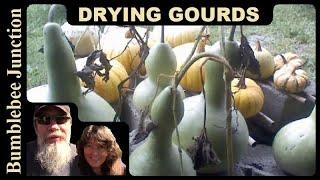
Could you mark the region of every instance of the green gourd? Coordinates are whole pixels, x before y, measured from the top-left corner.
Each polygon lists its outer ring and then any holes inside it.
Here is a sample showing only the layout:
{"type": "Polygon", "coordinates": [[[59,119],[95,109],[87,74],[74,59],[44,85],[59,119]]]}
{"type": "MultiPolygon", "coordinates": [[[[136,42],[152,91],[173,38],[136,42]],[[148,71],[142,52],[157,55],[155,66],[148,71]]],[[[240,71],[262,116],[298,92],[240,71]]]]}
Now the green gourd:
{"type": "MultiPolygon", "coordinates": [[[[225,51],[226,56],[225,58],[229,61],[230,65],[234,68],[239,68],[241,64],[240,63],[240,43],[234,40],[234,38],[235,26],[233,26],[230,33],[229,37],[225,41],[225,51]]],[[[215,49],[218,53],[222,55],[222,52],[220,46],[220,41],[217,41],[216,43],[212,45],[212,49],[215,49]]]]}
{"type": "MultiPolygon", "coordinates": [[[[153,46],[150,50],[149,54],[145,61],[146,70],[148,77],[140,83],[136,88],[133,95],[133,101],[134,105],[140,109],[145,110],[151,105],[152,101],[155,97],[158,94],[167,86],[172,82],[172,78],[176,70],[177,63],[175,55],[172,49],[168,44],[164,43],[158,43],[157,45],[153,46]]],[[[180,86],[178,90],[183,91],[180,86]]]]}
{"type": "Polygon", "coordinates": [[[61,27],[56,23],[47,23],[44,27],[43,34],[44,32],[44,52],[47,69],[48,84],[33,88],[27,91],[27,97],[30,102],[52,102],[57,103],[70,102],[76,104],[78,108],[78,115],[81,121],[112,121],[115,115],[115,111],[113,109],[107,102],[95,93],[91,92],[86,95],[81,94],[85,90],[81,88],[79,79],[76,74],[77,70],[76,69],[75,60],[71,49],[61,30],[61,27]]]}
{"type": "MultiPolygon", "coordinates": [[[[229,62],[232,67],[235,68],[239,68],[240,66],[240,59],[239,61],[240,55],[240,47],[238,42],[231,40],[226,40],[225,43],[226,58],[229,62]]],[[[220,42],[221,41],[217,41],[216,43],[211,46],[216,49],[221,55],[220,42]]]]}
{"type": "Polygon", "coordinates": [[[309,176],[314,175],[316,168],[316,108],[315,106],[310,116],[306,118],[294,121],[281,128],[276,135],[272,144],[273,152],[275,160],[281,169],[286,172],[292,175],[303,176],[309,176]]]}
{"type": "MultiPolygon", "coordinates": [[[[129,167],[131,175],[138,176],[144,175],[148,176],[165,175],[173,176],[180,175],[196,175],[191,158],[182,149],[182,164],[183,170],[181,174],[180,167],[180,158],[179,154],[178,147],[172,143],[172,134],[176,126],[174,120],[172,108],[173,104],[173,96],[170,85],[161,91],[161,92],[156,98],[153,103],[151,109],[151,120],[158,126],[150,133],[145,142],[132,152],[129,158],[129,167]]],[[[176,99],[176,119],[178,124],[183,117],[184,109],[183,100],[182,102],[183,95],[177,90],[176,99]]]]}
{"type": "MultiPolygon", "coordinates": [[[[227,116],[226,107],[226,101],[225,82],[223,78],[224,68],[222,64],[216,62],[208,61],[205,65],[205,69],[206,77],[211,77],[205,79],[205,85],[204,85],[206,100],[206,125],[207,135],[213,146],[213,148],[221,162],[220,164],[214,165],[208,165],[199,169],[199,173],[214,173],[223,172],[227,170],[226,139],[226,120],[227,116]]],[[[185,109],[184,116],[178,127],[180,135],[180,140],[182,148],[185,150],[189,149],[195,142],[192,138],[199,136],[203,128],[204,110],[204,102],[205,104],[203,93],[187,98],[184,101],[185,109]]],[[[236,163],[247,150],[249,135],[247,126],[243,117],[239,111],[232,111],[232,128],[233,158],[236,163]]],[[[219,55],[221,49],[213,47],[210,51],[211,52],[219,55]]],[[[173,137],[174,143],[177,143],[177,138],[174,132],[173,137]]]]}

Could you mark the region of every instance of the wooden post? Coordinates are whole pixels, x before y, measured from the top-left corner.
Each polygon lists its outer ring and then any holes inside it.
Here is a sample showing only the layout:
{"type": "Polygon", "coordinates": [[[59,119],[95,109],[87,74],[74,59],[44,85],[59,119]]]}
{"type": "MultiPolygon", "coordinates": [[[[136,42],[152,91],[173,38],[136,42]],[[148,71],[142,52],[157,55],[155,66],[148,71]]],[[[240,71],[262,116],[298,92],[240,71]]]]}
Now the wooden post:
{"type": "Polygon", "coordinates": [[[274,121],[269,117],[262,112],[259,112],[258,114],[260,118],[258,119],[260,120],[269,126],[272,126],[274,123],[274,121]]]}
{"type": "Polygon", "coordinates": [[[306,98],[303,97],[295,94],[292,94],[288,93],[288,97],[289,96],[293,98],[303,104],[306,102],[306,98]]]}

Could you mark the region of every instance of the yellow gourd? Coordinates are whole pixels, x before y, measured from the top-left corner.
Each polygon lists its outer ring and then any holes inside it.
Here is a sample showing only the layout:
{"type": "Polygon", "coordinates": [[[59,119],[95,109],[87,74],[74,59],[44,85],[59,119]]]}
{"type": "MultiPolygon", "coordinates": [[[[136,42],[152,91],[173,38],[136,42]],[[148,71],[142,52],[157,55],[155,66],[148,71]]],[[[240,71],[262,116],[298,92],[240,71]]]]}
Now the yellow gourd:
{"type": "MultiPolygon", "coordinates": [[[[140,63],[141,60],[140,55],[140,46],[136,39],[132,39],[131,37],[127,38],[126,39],[126,34],[128,34],[129,29],[127,26],[126,28],[114,26],[106,27],[105,28],[105,29],[100,42],[101,42],[101,46],[103,51],[106,55],[109,60],[110,60],[116,57],[116,58],[125,68],[128,74],[129,74],[134,70],[137,68],[140,63]]],[[[142,36],[143,32],[145,33],[147,30],[143,28],[137,28],[138,33],[142,36]]],[[[139,71],[141,75],[145,75],[145,68],[143,65],[139,71]]]]}
{"type": "MultiPolygon", "coordinates": [[[[188,70],[183,77],[180,83],[181,86],[186,90],[194,92],[201,92],[203,87],[203,83],[201,81],[201,67],[205,60],[205,58],[202,58],[194,63],[188,70]]],[[[186,59],[189,54],[186,52],[191,52],[192,49],[194,45],[194,43],[185,43],[187,44],[180,45],[174,48],[173,50],[176,56],[177,60],[177,70],[179,71],[184,63],[186,59]]],[[[200,53],[205,51],[205,47],[206,48],[210,47],[205,45],[206,40],[201,40],[198,45],[197,49],[197,53],[200,53]]],[[[204,68],[202,68],[202,76],[204,82],[205,78],[204,68]]]]}
{"type": "Polygon", "coordinates": [[[257,84],[252,80],[248,78],[245,79],[245,87],[243,88],[237,87],[239,80],[240,79],[236,78],[232,80],[231,85],[231,90],[234,96],[235,104],[235,105],[245,118],[249,118],[252,117],[262,110],[262,108],[264,103],[264,95],[262,90],[258,84],[257,84]]]}
{"type": "Polygon", "coordinates": [[[261,42],[257,41],[256,46],[254,50],[254,55],[257,60],[259,63],[260,67],[259,72],[260,70],[261,77],[260,77],[256,74],[254,74],[248,71],[247,72],[248,77],[254,79],[267,79],[274,74],[274,62],[272,54],[267,50],[261,47],[260,43],[261,42]]]}
{"type": "MultiPolygon", "coordinates": [[[[104,82],[103,77],[96,75],[95,78],[95,84],[94,91],[103,98],[110,103],[116,103],[119,99],[119,95],[118,86],[122,81],[128,77],[128,75],[125,69],[122,65],[122,64],[115,60],[110,61],[110,63],[112,67],[109,72],[109,80],[104,82]]],[[[76,60],[77,71],[79,71],[84,67],[87,58],[83,58],[76,60]]],[[[124,90],[129,87],[129,80],[123,84],[124,90]]],[[[84,86],[84,82],[81,82],[81,85],[84,86]]],[[[102,73],[106,72],[104,70],[100,72],[102,73]]],[[[98,60],[97,58],[96,62],[96,64],[98,60]]]]}
{"type": "MultiPolygon", "coordinates": [[[[172,48],[176,47],[176,46],[191,42],[194,42],[196,39],[197,34],[198,34],[202,27],[203,26],[194,26],[188,25],[190,26],[165,26],[165,42],[169,44],[172,48]]],[[[161,39],[160,38],[161,32],[161,26],[155,26],[151,34],[151,38],[157,40],[161,39]]],[[[203,36],[208,35],[210,34],[208,29],[204,32],[203,36]]]]}

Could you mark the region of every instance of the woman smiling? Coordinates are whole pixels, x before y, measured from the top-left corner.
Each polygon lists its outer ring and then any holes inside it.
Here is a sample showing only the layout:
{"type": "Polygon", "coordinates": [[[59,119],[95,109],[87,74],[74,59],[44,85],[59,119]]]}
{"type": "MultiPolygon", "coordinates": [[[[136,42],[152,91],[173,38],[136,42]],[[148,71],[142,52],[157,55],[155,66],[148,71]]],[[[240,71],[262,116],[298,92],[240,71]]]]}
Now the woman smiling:
{"type": "Polygon", "coordinates": [[[110,129],[105,126],[90,125],[84,129],[80,139],[77,144],[77,150],[79,158],[79,166],[80,170],[83,175],[96,175],[100,176],[105,175],[124,175],[125,173],[126,166],[121,159],[122,155],[122,151],[117,143],[115,138],[110,129]]]}

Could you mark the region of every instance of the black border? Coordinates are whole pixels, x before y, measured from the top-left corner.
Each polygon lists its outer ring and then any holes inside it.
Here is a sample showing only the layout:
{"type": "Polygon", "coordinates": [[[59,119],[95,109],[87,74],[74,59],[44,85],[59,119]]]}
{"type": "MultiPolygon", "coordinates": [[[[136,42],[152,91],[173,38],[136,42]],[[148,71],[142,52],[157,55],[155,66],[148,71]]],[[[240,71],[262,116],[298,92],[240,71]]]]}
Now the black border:
{"type": "MultiPolygon", "coordinates": [[[[221,1],[223,0],[207,1],[187,0],[183,1],[173,0],[169,1],[149,0],[120,0],[122,1],[112,0],[105,1],[99,0],[78,0],[76,4],[74,1],[52,0],[31,0],[25,1],[13,0],[6,2],[6,5],[1,5],[0,17],[2,26],[0,28],[1,44],[0,73],[0,141],[2,146],[0,149],[0,175],[6,175],[6,164],[8,161],[10,142],[8,142],[8,135],[5,133],[8,126],[5,119],[10,116],[8,111],[5,109],[10,100],[10,83],[17,81],[17,82],[21,83],[22,102],[21,111],[22,115],[21,120],[21,126],[22,130],[21,135],[22,158],[24,158],[25,152],[25,142],[33,136],[30,133],[27,129],[30,125],[30,119],[32,112],[33,104],[29,103],[26,98],[26,27],[26,11],[29,4],[65,4],[68,10],[72,14],[76,11],[80,5],[89,6],[95,6],[99,5],[104,6],[135,6],[139,7],[156,6],[161,7],[162,12],[166,12],[168,8],[175,6],[185,7],[196,6],[194,7],[209,6],[238,6],[242,7],[251,6],[258,6],[261,13],[260,16],[266,16],[266,20],[261,20],[260,24],[269,24],[270,20],[272,16],[273,8],[276,4],[314,4],[316,11],[316,24],[318,24],[318,19],[319,15],[318,11],[319,7],[315,0],[287,0],[269,1],[265,2],[256,0],[221,1]],[[10,40],[6,31],[7,28],[10,28],[10,10],[13,8],[21,8],[22,12],[22,48],[22,66],[21,70],[23,75],[21,79],[16,79],[11,76],[7,77],[6,71],[10,64],[10,51],[9,46],[10,40]]],[[[72,22],[72,24],[80,24],[72,17],[68,16],[68,21],[72,22]]],[[[320,175],[318,169],[320,160],[317,153],[317,171],[316,175],[320,175]]],[[[174,24],[164,19],[160,24],[174,24]]],[[[319,44],[319,37],[316,33],[316,48],[319,44]]],[[[21,165],[23,169],[23,176],[25,171],[24,161],[21,165]]],[[[316,59],[319,59],[319,50],[316,53],[316,59]]],[[[316,131],[316,138],[319,137],[319,131],[316,131]]],[[[317,139],[317,150],[319,147],[318,138],[317,139]]],[[[186,21],[179,24],[189,24],[186,21]]],[[[195,24],[205,24],[201,22],[194,23],[195,24]]],[[[317,130],[320,128],[317,122],[317,130]]],[[[8,174],[11,175],[20,175],[18,174],[8,174]]],[[[142,24],[151,24],[147,22],[142,24]]],[[[222,23],[226,25],[231,23],[222,23]]],[[[215,26],[219,24],[211,24],[215,26]]],[[[114,23],[120,25],[121,23],[114,23]]]]}

